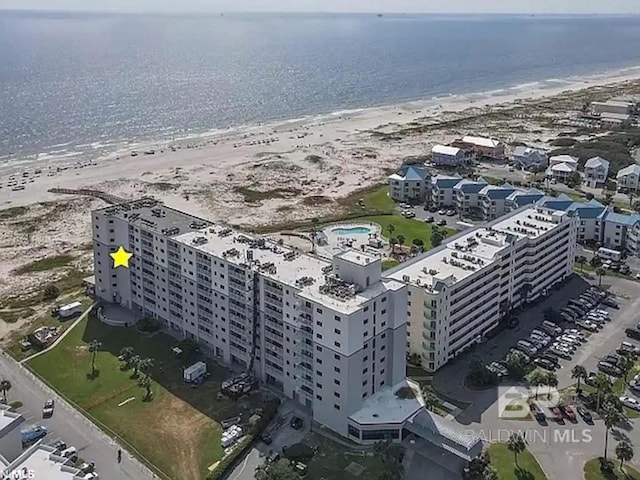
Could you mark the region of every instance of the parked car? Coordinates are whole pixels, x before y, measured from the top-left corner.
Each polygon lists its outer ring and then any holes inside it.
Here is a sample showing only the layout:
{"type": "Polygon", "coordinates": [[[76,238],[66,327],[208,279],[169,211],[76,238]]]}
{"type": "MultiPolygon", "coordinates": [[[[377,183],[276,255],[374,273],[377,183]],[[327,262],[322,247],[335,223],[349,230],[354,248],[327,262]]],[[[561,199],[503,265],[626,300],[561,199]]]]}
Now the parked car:
{"type": "Polygon", "coordinates": [[[584,407],[582,406],[578,406],[576,410],[578,414],[582,417],[584,421],[589,423],[593,421],[591,413],[584,407]]]}
{"type": "Polygon", "coordinates": [[[562,330],[556,323],[545,320],[541,323],[541,328],[546,331],[551,335],[553,331],[554,334],[559,334],[563,331],[562,330]]]}
{"type": "Polygon", "coordinates": [[[546,352],[541,355],[540,356],[539,358],[547,360],[551,362],[558,367],[559,363],[558,357],[555,356],[546,352]]]}
{"type": "Polygon", "coordinates": [[[448,210],[442,209],[440,209],[437,213],[440,215],[446,215],[447,211],[448,210]]]}
{"type": "Polygon", "coordinates": [[[427,216],[424,221],[427,223],[433,223],[435,220],[436,219],[432,216],[427,216]]]}
{"type": "Polygon", "coordinates": [[[54,411],[54,401],[53,399],[49,399],[45,401],[43,409],[42,414],[44,418],[47,418],[52,416],[54,411]]]}
{"type": "Polygon", "coordinates": [[[618,398],[622,404],[627,407],[637,411],[640,411],[640,401],[632,397],[626,396],[622,396],[618,398]]]}
{"type": "Polygon", "coordinates": [[[547,333],[539,329],[535,329],[530,333],[533,335],[548,339],[551,339],[551,336],[547,333]]]}
{"type": "Polygon", "coordinates": [[[610,297],[606,297],[602,299],[602,303],[605,305],[615,309],[619,309],[619,306],[617,302],[610,297]]]}
{"type": "Polygon", "coordinates": [[[615,355],[609,354],[602,359],[602,361],[609,363],[615,366],[618,366],[620,362],[621,358],[619,356],[615,355]]]}
{"type": "Polygon", "coordinates": [[[72,446],[67,448],[60,453],[60,457],[61,456],[65,458],[68,458],[75,461],[75,459],[77,459],[77,448],[72,446]]]}
{"type": "Polygon", "coordinates": [[[576,421],[576,415],[571,406],[567,405],[560,405],[560,407],[559,407],[565,418],[572,422],[572,423],[576,421]]]}
{"type": "Polygon", "coordinates": [[[429,212],[434,213],[438,212],[438,207],[436,206],[430,206],[428,209],[429,212]]]}
{"type": "Polygon", "coordinates": [[[438,227],[439,226],[446,226],[447,224],[446,220],[442,219],[437,222],[438,227]]]}
{"type": "Polygon", "coordinates": [[[415,218],[416,215],[415,212],[414,212],[410,210],[406,210],[402,212],[402,216],[403,216],[406,218],[415,218]]]}
{"type": "Polygon", "coordinates": [[[626,342],[622,341],[616,352],[622,355],[627,355],[636,356],[640,353],[640,349],[632,344],[628,342],[626,342]]]}
{"type": "Polygon", "coordinates": [[[264,433],[260,436],[260,440],[267,445],[270,445],[272,442],[273,441],[271,437],[268,433],[264,433]]]}
{"type": "Polygon", "coordinates": [[[447,216],[454,216],[456,215],[456,211],[452,209],[450,211],[449,209],[446,213],[447,216]]]}
{"type": "Polygon", "coordinates": [[[563,416],[561,411],[559,407],[551,407],[550,410],[555,420],[559,423],[563,423],[563,416]]]}
{"type": "Polygon", "coordinates": [[[59,440],[52,444],[51,443],[51,448],[52,446],[55,450],[55,453],[58,454],[67,448],[67,445],[64,441],[60,440],[59,440]]]}
{"type": "Polygon", "coordinates": [[[570,360],[571,358],[571,352],[558,348],[551,347],[548,351],[548,353],[556,356],[563,359],[570,360]]]}
{"type": "Polygon", "coordinates": [[[598,369],[604,373],[608,374],[612,376],[618,377],[622,376],[622,372],[619,368],[612,364],[604,361],[600,361],[599,363],[598,361],[598,369]]]}
{"type": "Polygon", "coordinates": [[[530,406],[530,410],[535,419],[539,421],[543,421],[547,419],[542,409],[534,402],[533,402],[528,406],[530,406]]]}
{"type": "Polygon", "coordinates": [[[267,457],[267,462],[271,463],[275,463],[276,462],[280,459],[280,455],[278,452],[274,451],[270,451],[269,455],[267,457]]]}
{"type": "Polygon", "coordinates": [[[581,331],[577,329],[573,328],[568,328],[563,331],[564,334],[569,334],[575,336],[581,340],[581,341],[586,342],[587,340],[587,336],[581,331]]]}
{"type": "Polygon", "coordinates": [[[599,326],[596,324],[587,320],[580,320],[575,322],[576,324],[577,325],[585,329],[593,332],[597,332],[599,330],[599,326]]]}
{"type": "Polygon", "coordinates": [[[640,330],[630,328],[626,328],[628,329],[625,329],[625,333],[627,336],[628,337],[633,339],[640,340],[640,330]]]}
{"type": "Polygon", "coordinates": [[[572,344],[564,341],[557,341],[552,344],[553,347],[557,348],[561,348],[567,350],[573,353],[576,349],[575,345],[572,344]]]}
{"type": "Polygon", "coordinates": [[[290,425],[293,429],[298,430],[302,429],[304,425],[304,422],[302,418],[295,416],[290,420],[290,425]]]}
{"type": "Polygon", "coordinates": [[[554,363],[545,358],[537,358],[534,360],[534,364],[539,367],[543,368],[550,371],[554,371],[556,369],[557,365],[554,363]]]}

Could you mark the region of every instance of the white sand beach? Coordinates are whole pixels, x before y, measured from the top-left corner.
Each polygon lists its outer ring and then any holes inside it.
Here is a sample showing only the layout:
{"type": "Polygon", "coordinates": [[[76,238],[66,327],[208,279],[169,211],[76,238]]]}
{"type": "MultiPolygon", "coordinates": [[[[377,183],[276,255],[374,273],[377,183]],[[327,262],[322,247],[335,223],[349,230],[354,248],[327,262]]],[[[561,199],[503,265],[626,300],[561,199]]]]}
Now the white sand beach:
{"type": "MultiPolygon", "coordinates": [[[[507,142],[518,141],[541,146],[562,131],[563,127],[540,126],[539,117],[529,118],[525,109],[550,97],[594,87],[617,88],[616,92],[624,92],[626,84],[640,78],[637,68],[621,72],[579,79],[547,83],[544,88],[528,85],[487,94],[464,95],[320,116],[313,118],[251,126],[197,139],[171,140],[136,148],[137,156],[126,150],[112,156],[76,163],[50,158],[45,161],[0,166],[0,211],[21,206],[30,207],[0,217],[0,295],[9,295],[28,290],[48,279],[47,272],[17,276],[12,273],[16,267],[59,252],[77,252],[77,248],[90,242],[90,209],[106,205],[103,201],[86,197],[48,193],[49,188],[90,188],[127,198],[151,195],[171,205],[211,219],[242,226],[264,225],[324,215],[336,209],[332,200],[382,180],[389,170],[399,167],[402,157],[427,154],[433,144],[449,142],[463,134],[487,135],[507,142]],[[392,132],[416,125],[434,125],[427,132],[403,137],[400,141],[384,141],[370,132],[392,132]],[[512,112],[507,122],[477,120],[478,115],[503,111],[512,112]],[[248,201],[257,192],[269,192],[259,201],[248,201]],[[449,128],[447,121],[464,119],[464,123],[449,128]],[[303,201],[310,196],[326,197],[320,202],[303,201]],[[25,188],[17,190],[7,184],[25,188]]],[[[79,261],[90,266],[90,252],[86,248],[79,261]]],[[[564,110],[548,114],[549,119],[559,118],[568,112],[564,110]]]]}

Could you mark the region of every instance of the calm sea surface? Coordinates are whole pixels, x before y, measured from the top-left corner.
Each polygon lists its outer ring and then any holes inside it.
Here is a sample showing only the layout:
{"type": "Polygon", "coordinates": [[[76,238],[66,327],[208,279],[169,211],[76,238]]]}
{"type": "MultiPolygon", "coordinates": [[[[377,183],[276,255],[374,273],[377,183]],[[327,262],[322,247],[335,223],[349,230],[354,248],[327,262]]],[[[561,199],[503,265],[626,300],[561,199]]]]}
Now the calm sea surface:
{"type": "Polygon", "coordinates": [[[251,123],[366,107],[449,94],[489,91],[506,87],[640,65],[640,17],[603,17],[425,16],[228,14],[201,16],[108,15],[0,12],[0,163],[25,157],[83,159],[116,149],[124,141],[163,139],[251,123]]]}

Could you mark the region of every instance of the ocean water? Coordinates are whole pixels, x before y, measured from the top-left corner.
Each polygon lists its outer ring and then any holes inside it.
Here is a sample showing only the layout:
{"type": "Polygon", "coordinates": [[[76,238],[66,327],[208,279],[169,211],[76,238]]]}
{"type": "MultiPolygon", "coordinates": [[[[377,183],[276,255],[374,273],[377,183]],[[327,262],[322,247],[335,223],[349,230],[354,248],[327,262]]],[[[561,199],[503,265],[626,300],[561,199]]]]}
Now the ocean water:
{"type": "Polygon", "coordinates": [[[175,138],[228,127],[463,93],[484,92],[519,85],[526,88],[533,82],[584,75],[640,65],[640,17],[482,16],[450,16],[287,14],[237,14],[189,16],[0,12],[0,163],[22,159],[87,159],[116,149],[126,142],[175,138]]]}

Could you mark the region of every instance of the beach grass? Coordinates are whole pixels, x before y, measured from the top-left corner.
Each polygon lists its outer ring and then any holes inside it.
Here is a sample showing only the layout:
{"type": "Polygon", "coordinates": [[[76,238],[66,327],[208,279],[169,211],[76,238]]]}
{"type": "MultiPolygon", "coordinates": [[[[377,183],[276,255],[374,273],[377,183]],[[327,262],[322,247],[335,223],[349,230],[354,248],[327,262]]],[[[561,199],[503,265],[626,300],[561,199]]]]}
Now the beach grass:
{"type": "Polygon", "coordinates": [[[518,467],[515,466],[514,459],[514,454],[510,451],[505,443],[494,443],[488,449],[488,453],[491,460],[491,464],[497,469],[499,480],[519,480],[523,479],[534,480],[546,480],[547,478],[535,457],[527,450],[518,455],[518,467]]]}
{"type": "Polygon", "coordinates": [[[200,480],[206,476],[207,468],[222,457],[220,421],[243,412],[248,412],[261,403],[261,395],[253,395],[237,402],[217,398],[220,382],[230,374],[226,369],[219,367],[210,368],[211,377],[196,390],[183,383],[182,369],[196,360],[197,353],[176,358],[170,348],[175,345],[175,340],[167,335],[143,336],[134,327],[124,328],[108,327],[90,316],[82,322],[52,350],[27,362],[29,367],[49,384],[108,432],[125,442],[132,453],[161,472],[163,477],[187,480],[200,480]],[[117,357],[122,348],[132,346],[136,354],[153,359],[154,365],[148,372],[151,379],[153,396],[151,401],[144,401],[144,389],[139,387],[130,370],[123,370],[117,357]],[[91,375],[91,356],[88,345],[95,338],[102,344],[95,361],[96,373],[91,375]]]}
{"type": "Polygon", "coordinates": [[[34,261],[20,267],[16,268],[14,272],[19,275],[30,273],[47,271],[67,266],[76,258],[73,255],[67,254],[58,255],[47,257],[34,261]]]}
{"type": "Polygon", "coordinates": [[[631,466],[625,465],[622,470],[619,467],[619,461],[612,460],[614,468],[609,472],[603,472],[601,469],[601,458],[595,458],[585,463],[584,468],[584,476],[585,480],[640,480],[640,472],[639,472],[631,466]]]}

